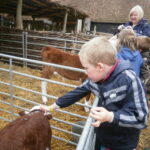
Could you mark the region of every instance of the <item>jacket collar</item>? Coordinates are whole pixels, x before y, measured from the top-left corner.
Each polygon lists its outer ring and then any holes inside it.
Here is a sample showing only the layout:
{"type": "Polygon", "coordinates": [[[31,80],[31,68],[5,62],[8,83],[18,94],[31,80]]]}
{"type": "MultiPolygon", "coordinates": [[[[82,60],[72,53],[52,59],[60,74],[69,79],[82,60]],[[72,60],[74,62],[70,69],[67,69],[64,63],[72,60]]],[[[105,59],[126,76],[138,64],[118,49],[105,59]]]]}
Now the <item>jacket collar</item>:
{"type": "Polygon", "coordinates": [[[113,81],[115,77],[122,72],[126,70],[133,70],[131,65],[129,61],[123,60],[117,60],[113,67],[111,68],[108,74],[104,80],[100,81],[100,83],[101,83],[105,82],[109,80],[110,83],[112,79],[113,81]]]}
{"type": "Polygon", "coordinates": [[[105,82],[105,80],[107,80],[111,74],[115,69],[119,62],[119,60],[118,58],[115,64],[114,64],[110,70],[105,78],[106,79],[104,79],[100,82],[105,82]]]}

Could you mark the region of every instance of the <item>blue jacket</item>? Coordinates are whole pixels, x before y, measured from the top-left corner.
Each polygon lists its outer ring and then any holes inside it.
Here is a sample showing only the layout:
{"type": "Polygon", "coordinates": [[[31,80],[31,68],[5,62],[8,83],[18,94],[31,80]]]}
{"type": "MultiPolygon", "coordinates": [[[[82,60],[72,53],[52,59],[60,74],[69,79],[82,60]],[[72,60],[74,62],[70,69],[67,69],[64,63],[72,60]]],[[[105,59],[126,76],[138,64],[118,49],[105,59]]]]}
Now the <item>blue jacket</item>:
{"type": "MultiPolygon", "coordinates": [[[[150,37],[150,24],[146,21],[148,20],[142,19],[140,21],[133,29],[136,31],[137,35],[144,35],[150,37]]],[[[123,25],[127,26],[132,26],[132,22],[128,22],[123,25]]]]}
{"type": "Polygon", "coordinates": [[[140,76],[140,69],[143,64],[143,59],[139,51],[137,50],[132,50],[127,47],[122,47],[118,52],[118,58],[122,60],[128,60],[130,62],[133,69],[135,73],[139,76],[140,76]]]}
{"type": "Polygon", "coordinates": [[[99,99],[98,107],[103,107],[110,111],[114,112],[114,120],[110,123],[106,122],[101,124],[98,128],[95,128],[96,135],[98,140],[100,144],[111,149],[119,150],[123,150],[132,149],[136,147],[138,142],[140,130],[145,128],[147,124],[148,115],[148,111],[147,100],[144,89],[140,80],[135,74],[132,70],[130,64],[127,62],[122,60],[118,64],[115,69],[111,74],[108,79],[102,82],[93,83],[89,78],[81,85],[72,91],[61,97],[56,101],[56,104],[61,107],[66,107],[74,103],[82,98],[91,92],[95,94],[99,99]]]}

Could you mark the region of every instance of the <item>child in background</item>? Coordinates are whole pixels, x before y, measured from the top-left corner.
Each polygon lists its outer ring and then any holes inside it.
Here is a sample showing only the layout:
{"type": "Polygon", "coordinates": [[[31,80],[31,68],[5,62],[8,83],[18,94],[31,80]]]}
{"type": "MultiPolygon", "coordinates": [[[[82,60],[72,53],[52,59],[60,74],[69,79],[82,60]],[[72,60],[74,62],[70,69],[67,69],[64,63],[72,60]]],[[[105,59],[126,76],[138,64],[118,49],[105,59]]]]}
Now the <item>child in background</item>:
{"type": "Polygon", "coordinates": [[[71,91],[67,93],[63,96],[58,98],[55,103],[49,106],[41,106],[40,109],[45,111],[56,110],[56,109],[66,107],[78,101],[85,96],[91,92],[95,94],[99,98],[99,102],[97,107],[93,108],[90,112],[90,117],[96,120],[91,125],[95,127],[96,137],[96,141],[95,150],[127,150],[131,150],[135,149],[138,143],[140,131],[145,128],[147,124],[148,114],[148,110],[146,97],[144,89],[140,80],[135,74],[132,69],[130,65],[127,61],[117,60],[117,51],[106,38],[98,37],[91,40],[82,46],[81,50],[79,53],[80,60],[82,64],[86,71],[88,78],[85,82],[78,87],[71,91]]]}
{"type": "Polygon", "coordinates": [[[118,44],[119,49],[118,52],[118,58],[124,60],[128,60],[131,64],[133,69],[137,76],[140,76],[140,70],[143,64],[143,59],[141,55],[139,50],[136,49],[137,45],[136,35],[135,34],[132,28],[126,28],[122,30],[121,31],[118,36],[119,41],[118,44]]]}

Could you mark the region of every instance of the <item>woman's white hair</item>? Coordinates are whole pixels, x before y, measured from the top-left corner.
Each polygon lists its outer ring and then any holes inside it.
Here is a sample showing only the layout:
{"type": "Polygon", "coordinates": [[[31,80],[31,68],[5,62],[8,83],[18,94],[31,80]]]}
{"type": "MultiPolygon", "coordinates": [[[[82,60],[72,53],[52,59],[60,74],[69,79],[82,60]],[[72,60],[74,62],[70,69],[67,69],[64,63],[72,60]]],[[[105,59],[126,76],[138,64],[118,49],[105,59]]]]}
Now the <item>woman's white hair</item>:
{"type": "Polygon", "coordinates": [[[138,17],[139,21],[140,20],[144,17],[144,13],[143,8],[139,5],[137,5],[133,7],[130,11],[129,16],[129,20],[130,18],[132,13],[137,13],[138,17]]]}

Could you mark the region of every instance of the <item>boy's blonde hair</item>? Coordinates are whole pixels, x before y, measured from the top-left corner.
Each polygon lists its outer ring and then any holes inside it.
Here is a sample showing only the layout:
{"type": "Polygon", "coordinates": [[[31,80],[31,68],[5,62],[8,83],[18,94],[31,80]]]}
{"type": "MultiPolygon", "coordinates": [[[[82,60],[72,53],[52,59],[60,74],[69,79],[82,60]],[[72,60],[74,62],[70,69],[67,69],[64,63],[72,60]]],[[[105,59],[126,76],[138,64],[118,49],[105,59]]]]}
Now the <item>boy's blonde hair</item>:
{"type": "Polygon", "coordinates": [[[118,40],[117,47],[120,48],[124,46],[130,48],[132,50],[136,50],[137,46],[137,40],[135,32],[134,33],[133,29],[129,28],[126,28],[122,30],[121,31],[118,35],[118,40]]]}
{"type": "Polygon", "coordinates": [[[94,38],[88,42],[83,45],[79,53],[79,55],[80,59],[84,60],[91,64],[95,66],[99,63],[101,62],[102,63],[109,65],[114,65],[116,61],[117,50],[113,47],[111,43],[104,37],[98,37],[94,38]]]}
{"type": "Polygon", "coordinates": [[[144,12],[141,6],[137,5],[135,6],[130,10],[129,15],[129,21],[132,14],[133,13],[137,13],[139,22],[144,16],[144,12]]]}

